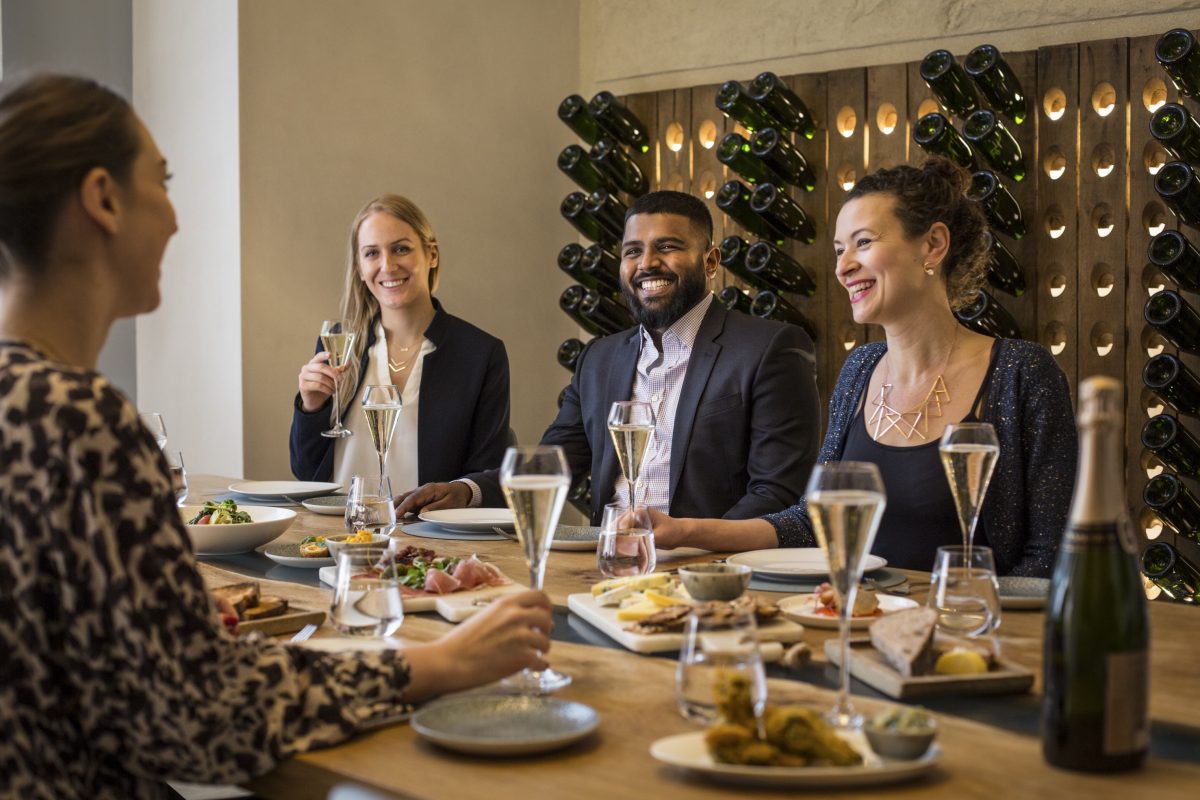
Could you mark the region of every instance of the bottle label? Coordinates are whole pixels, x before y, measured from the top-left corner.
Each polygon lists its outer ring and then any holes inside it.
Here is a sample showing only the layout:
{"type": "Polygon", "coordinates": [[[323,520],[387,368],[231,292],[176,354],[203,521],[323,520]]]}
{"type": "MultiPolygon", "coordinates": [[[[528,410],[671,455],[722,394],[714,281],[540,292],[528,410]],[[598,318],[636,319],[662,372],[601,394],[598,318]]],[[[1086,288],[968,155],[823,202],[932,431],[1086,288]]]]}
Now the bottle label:
{"type": "Polygon", "coordinates": [[[1111,522],[1104,523],[1076,523],[1068,525],[1063,544],[1063,548],[1069,552],[1081,552],[1104,548],[1112,545],[1114,541],[1119,541],[1119,526],[1111,522]]]}
{"type": "Polygon", "coordinates": [[[1145,750],[1149,742],[1148,693],[1148,651],[1142,651],[1108,653],[1106,663],[1106,686],[1103,749],[1105,755],[1116,755],[1134,753],[1145,750]]]}

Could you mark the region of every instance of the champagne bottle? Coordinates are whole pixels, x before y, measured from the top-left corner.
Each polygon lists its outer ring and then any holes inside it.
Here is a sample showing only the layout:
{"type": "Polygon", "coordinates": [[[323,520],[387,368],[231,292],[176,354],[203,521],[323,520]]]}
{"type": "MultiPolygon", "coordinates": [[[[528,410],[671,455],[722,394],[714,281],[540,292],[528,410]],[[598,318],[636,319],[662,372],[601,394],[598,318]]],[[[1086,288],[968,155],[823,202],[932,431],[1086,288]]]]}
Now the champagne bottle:
{"type": "Polygon", "coordinates": [[[1180,359],[1170,353],[1160,353],[1147,361],[1143,371],[1143,384],[1180,413],[1200,418],[1200,378],[1183,364],[1180,359]]]}
{"type": "Polygon", "coordinates": [[[790,256],[769,242],[760,241],[749,247],[745,256],[745,264],[747,271],[757,279],[755,282],[775,291],[789,292],[812,296],[816,293],[816,283],[806,269],[790,256]]]}
{"type": "Polygon", "coordinates": [[[1200,123],[1183,105],[1176,103],[1166,103],[1152,113],[1149,124],[1151,134],[1173,158],[1193,164],[1200,164],[1200,123]]]}
{"type": "Polygon", "coordinates": [[[1200,536],[1200,503],[1179,478],[1169,473],[1163,472],[1148,481],[1143,494],[1144,502],[1164,524],[1177,534],[1195,540],[1200,536]]]}
{"type": "Polygon", "coordinates": [[[769,182],[780,178],[768,164],[751,152],[749,142],[738,133],[729,133],[722,138],[717,147],[717,157],[719,161],[735,171],[749,183],[754,184],[769,182]]]}
{"type": "Polygon", "coordinates": [[[577,94],[571,94],[560,103],[557,111],[559,119],[584,141],[590,145],[594,144],[602,134],[599,124],[589,111],[585,100],[577,94]]]}
{"type": "Polygon", "coordinates": [[[991,170],[981,170],[973,173],[969,187],[966,194],[969,199],[980,203],[991,226],[1018,240],[1024,236],[1027,232],[1020,208],[1016,200],[991,170]]]}
{"type": "Polygon", "coordinates": [[[603,293],[615,296],[620,296],[619,282],[615,274],[605,270],[589,269],[590,262],[588,256],[589,252],[605,252],[598,244],[586,248],[574,242],[563,247],[558,254],[558,267],[578,283],[587,288],[594,289],[603,293]]]}
{"type": "Polygon", "coordinates": [[[785,240],[783,232],[776,230],[767,220],[755,213],[750,206],[752,191],[738,180],[730,180],[723,184],[717,193],[715,200],[717,206],[734,221],[751,233],[777,244],[782,245],[785,240]]]}
{"type": "Polygon", "coordinates": [[[988,247],[989,257],[986,279],[992,287],[1016,297],[1022,296],[1026,288],[1026,282],[1021,266],[1015,257],[1001,241],[989,231],[984,231],[985,239],[991,243],[988,247]]]}
{"type": "Polygon", "coordinates": [[[1165,414],[1160,414],[1148,420],[1142,430],[1141,439],[1143,446],[1153,453],[1177,474],[1200,479],[1200,444],[1192,434],[1180,425],[1175,418],[1165,414]]]}
{"type": "Polygon", "coordinates": [[[599,189],[589,194],[585,206],[587,213],[599,221],[613,236],[618,243],[622,241],[627,207],[612,193],[604,189],[599,189]]]}
{"type": "Polygon", "coordinates": [[[772,72],[767,71],[759,74],[747,88],[748,93],[766,109],[778,122],[780,127],[799,134],[810,140],[814,138],[816,128],[815,121],[805,103],[793,92],[772,72]]]}
{"type": "Polygon", "coordinates": [[[593,162],[608,176],[615,187],[635,197],[639,197],[647,193],[649,189],[648,181],[638,166],[620,147],[614,139],[602,135],[589,152],[589,159],[593,162]]]}
{"type": "Polygon", "coordinates": [[[580,192],[571,192],[562,202],[560,206],[560,214],[582,234],[590,240],[610,248],[618,246],[620,240],[599,221],[587,211],[587,196],[580,192]]]}
{"type": "Polygon", "coordinates": [[[1180,161],[1172,161],[1164,165],[1154,177],[1154,188],[1164,202],[1183,223],[1196,228],[1200,228],[1200,183],[1195,172],[1187,163],[1180,161]]]}
{"type": "Polygon", "coordinates": [[[592,290],[586,290],[584,295],[579,304],[579,312],[583,318],[589,321],[598,329],[605,335],[619,332],[634,325],[634,321],[627,308],[608,297],[592,290]]]}
{"type": "Polygon", "coordinates": [[[748,269],[746,263],[746,255],[751,246],[745,239],[736,235],[731,235],[724,238],[719,246],[721,253],[721,264],[739,279],[760,288],[769,288],[765,286],[759,286],[760,278],[748,269]]]}
{"type": "Polygon", "coordinates": [[[1200,292],[1200,252],[1186,238],[1183,234],[1175,230],[1164,230],[1152,239],[1148,248],[1148,261],[1181,288],[1191,292],[1200,292]]]}
{"type": "Polygon", "coordinates": [[[972,49],[965,58],[963,64],[965,72],[974,80],[992,107],[1011,118],[1016,125],[1022,124],[1028,115],[1028,106],[1025,94],[1018,79],[997,48],[989,44],[984,44],[972,49]]]}
{"type": "Polygon", "coordinates": [[[562,342],[557,351],[556,357],[559,364],[574,374],[578,360],[585,346],[583,342],[577,338],[572,337],[562,342]]]}
{"type": "Polygon", "coordinates": [[[731,285],[723,288],[717,295],[717,301],[728,310],[733,311],[738,311],[749,315],[752,313],[753,299],[748,293],[737,287],[731,285]]]}
{"type": "Polygon", "coordinates": [[[1018,182],[1024,179],[1027,172],[1020,145],[999,119],[994,112],[987,109],[980,109],[969,116],[964,124],[963,134],[977,149],[994,169],[1018,182]]]}
{"type": "Polygon", "coordinates": [[[604,336],[606,332],[601,329],[591,320],[584,317],[580,310],[580,306],[587,290],[583,286],[577,285],[568,286],[560,296],[559,306],[575,323],[594,336],[604,336]]]}
{"type": "Polygon", "coordinates": [[[1112,771],[1136,768],[1143,763],[1149,739],[1148,697],[1149,635],[1148,610],[1137,567],[1134,537],[1124,500],[1122,430],[1124,403],[1120,381],[1106,377],[1091,377],[1082,382],[1079,393],[1080,458],[1070,515],[1052,578],[1045,627],[1042,726],[1043,755],[1050,764],[1063,768],[1088,771],[1112,771]]]}
{"type": "Polygon", "coordinates": [[[1200,356],[1200,315],[1174,290],[1162,290],[1151,296],[1144,307],[1144,320],[1179,350],[1200,356]]]}
{"type": "Polygon", "coordinates": [[[972,170],[976,167],[975,154],[967,140],[962,137],[945,116],[937,112],[933,112],[922,117],[913,128],[913,140],[928,153],[946,157],[965,169],[972,170]]]}
{"type": "Polygon", "coordinates": [[[557,259],[557,263],[560,269],[578,283],[587,285],[588,281],[584,278],[581,266],[582,257],[584,250],[583,246],[577,243],[569,243],[560,250],[557,259]]]}
{"type": "Polygon", "coordinates": [[[954,312],[959,322],[968,328],[984,335],[1000,338],[1023,338],[1018,325],[1009,313],[989,294],[983,290],[977,290],[975,299],[966,306],[954,312]]]}
{"type": "Polygon", "coordinates": [[[769,290],[764,290],[755,295],[751,309],[752,316],[770,319],[799,326],[805,331],[813,342],[817,342],[817,332],[811,321],[778,294],[769,290]]]}
{"type": "Polygon", "coordinates": [[[643,153],[648,152],[650,148],[650,142],[646,126],[629,109],[619,102],[611,92],[602,91],[593,96],[587,107],[601,128],[620,142],[643,153]]]}
{"type": "Polygon", "coordinates": [[[750,207],[753,212],[766,219],[771,226],[790,237],[808,244],[815,242],[816,233],[815,226],[801,207],[782,190],[769,183],[765,183],[754,189],[750,199],[750,207]]]}
{"type": "Polygon", "coordinates": [[[757,101],[750,97],[745,88],[737,81],[732,80],[724,83],[719,87],[715,101],[715,106],[728,117],[734,120],[751,132],[778,125],[778,121],[757,101]]]}
{"type": "Polygon", "coordinates": [[[750,152],[762,160],[771,171],[788,183],[811,192],[815,189],[816,177],[805,158],[785,137],[781,136],[775,128],[768,127],[754,134],[750,142],[750,152]]]}
{"type": "Polygon", "coordinates": [[[588,192],[600,189],[611,189],[613,185],[609,175],[604,172],[597,164],[587,157],[586,151],[578,145],[573,145],[568,146],[561,151],[557,160],[557,165],[560,170],[569,177],[581,188],[588,192]]]}
{"type": "Polygon", "coordinates": [[[940,49],[931,52],[925,56],[920,65],[920,75],[945,109],[959,118],[964,118],[981,107],[974,87],[963,68],[948,50],[940,49]]]}
{"type": "Polygon", "coordinates": [[[1163,594],[1176,601],[1194,604],[1200,603],[1200,570],[1185,560],[1171,544],[1161,541],[1150,543],[1142,552],[1141,561],[1142,573],[1162,590],[1163,594]]]}
{"type": "Polygon", "coordinates": [[[1171,78],[1177,89],[1187,97],[1200,97],[1200,52],[1194,36],[1189,30],[1180,28],[1169,31],[1158,40],[1155,47],[1155,55],[1157,60],[1171,78]]]}
{"type": "Polygon", "coordinates": [[[592,287],[615,298],[621,296],[619,269],[619,261],[612,253],[595,244],[584,249],[581,257],[580,266],[581,273],[590,279],[592,287]]]}

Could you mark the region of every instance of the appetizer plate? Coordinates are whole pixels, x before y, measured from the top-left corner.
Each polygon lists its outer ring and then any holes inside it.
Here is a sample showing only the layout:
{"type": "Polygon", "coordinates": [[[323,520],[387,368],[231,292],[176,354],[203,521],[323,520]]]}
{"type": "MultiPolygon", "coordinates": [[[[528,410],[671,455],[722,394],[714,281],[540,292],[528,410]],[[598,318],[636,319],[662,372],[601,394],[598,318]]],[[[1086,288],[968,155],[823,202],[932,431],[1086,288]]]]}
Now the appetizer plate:
{"type": "MultiPolygon", "coordinates": [[[[817,612],[817,600],[812,594],[785,598],[777,602],[783,615],[789,619],[814,628],[839,629],[839,617],[817,612]]],[[[880,614],[850,618],[850,626],[852,630],[863,630],[881,616],[901,610],[918,606],[917,601],[907,598],[879,594],[877,597],[880,614]]]]}
{"type": "Polygon", "coordinates": [[[314,497],[302,501],[302,505],[308,510],[316,514],[341,516],[345,515],[346,495],[333,494],[314,497]]]}
{"type": "Polygon", "coordinates": [[[547,697],[471,694],[447,698],[422,709],[412,717],[411,725],[418,734],[444,748],[471,754],[509,756],[543,753],[565,747],[589,735],[599,726],[599,714],[593,709],[580,703],[547,697]]]}
{"type": "MultiPolygon", "coordinates": [[[[945,675],[933,674],[910,677],[905,677],[893,668],[866,638],[853,638],[849,640],[850,672],[852,676],[892,698],[907,701],[925,697],[1024,693],[1030,690],[1034,681],[1033,672],[1013,662],[999,660],[987,673],[968,675],[945,675]]],[[[838,638],[834,637],[825,642],[825,656],[832,665],[840,666],[841,656],[838,638]]]]}
{"type": "Polygon", "coordinates": [[[725,764],[714,762],[704,742],[705,732],[692,732],[662,738],[652,744],[650,750],[652,756],[659,761],[700,773],[719,781],[754,786],[783,787],[846,787],[878,785],[901,782],[917,778],[932,770],[940,755],[940,749],[934,744],[921,759],[903,761],[880,758],[871,751],[861,732],[840,734],[864,756],[864,764],[850,767],[768,767],[725,764]]]}
{"type": "MultiPolygon", "coordinates": [[[[440,595],[430,594],[403,597],[402,604],[403,610],[408,613],[435,611],[446,620],[452,622],[459,622],[466,619],[486,607],[494,599],[503,595],[523,591],[527,588],[514,582],[499,586],[482,586],[475,589],[440,595]]],[[[335,585],[336,573],[336,566],[322,566],[317,574],[321,582],[331,587],[335,585]]]]}
{"type": "Polygon", "coordinates": [[[507,508],[465,508],[463,509],[450,509],[422,512],[418,517],[423,521],[431,523],[448,530],[463,532],[485,532],[490,533],[492,528],[496,526],[510,528],[515,524],[511,510],[507,508]]]}
{"type": "MultiPolygon", "coordinates": [[[[726,559],[728,563],[741,564],[751,567],[755,575],[780,580],[790,580],[798,578],[820,577],[828,575],[828,561],[820,548],[778,548],[739,553],[726,559]]],[[[886,560],[878,556],[868,554],[864,559],[864,572],[869,572],[886,566],[886,560]]]]}
{"type": "Polygon", "coordinates": [[[319,558],[300,556],[299,543],[277,543],[268,545],[262,552],[270,559],[284,566],[299,568],[313,568],[330,567],[334,566],[334,559],[330,557],[319,558]]]}
{"type": "Polygon", "coordinates": [[[288,509],[260,506],[240,508],[251,516],[251,522],[245,523],[192,525],[186,523],[201,511],[202,505],[180,507],[181,516],[196,556],[217,556],[250,552],[274,540],[284,533],[296,519],[296,512],[288,509]]]}
{"type": "Polygon", "coordinates": [[[1023,610],[1034,610],[1044,608],[1047,601],[1050,588],[1050,580],[1045,578],[1014,576],[1002,576],[997,579],[999,587],[999,596],[1002,609],[1023,610]]]}
{"type": "Polygon", "coordinates": [[[451,530],[432,523],[419,521],[399,524],[397,530],[402,534],[421,538],[460,541],[500,541],[510,537],[498,534],[489,528],[485,531],[469,531],[457,529],[451,530]]]}
{"type": "Polygon", "coordinates": [[[598,545],[600,528],[595,526],[580,526],[560,525],[555,529],[554,537],[550,546],[552,550],[567,551],[595,551],[598,545]]]}
{"type": "Polygon", "coordinates": [[[305,498],[326,495],[342,488],[339,483],[292,481],[241,481],[229,485],[227,489],[235,494],[258,500],[287,500],[291,498],[305,498]]]}

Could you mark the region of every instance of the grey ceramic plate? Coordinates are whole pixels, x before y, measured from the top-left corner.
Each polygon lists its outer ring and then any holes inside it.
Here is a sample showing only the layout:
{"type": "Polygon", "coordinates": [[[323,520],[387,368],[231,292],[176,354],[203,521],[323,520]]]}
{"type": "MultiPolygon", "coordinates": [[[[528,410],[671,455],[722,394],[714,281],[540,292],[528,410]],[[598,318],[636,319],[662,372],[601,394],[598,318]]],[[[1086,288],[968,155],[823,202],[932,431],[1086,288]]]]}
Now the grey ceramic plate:
{"type": "Polygon", "coordinates": [[[412,727],[418,734],[445,748],[465,753],[489,755],[523,755],[547,752],[564,747],[589,735],[599,725],[599,716],[595,710],[580,703],[545,697],[470,694],[444,699],[421,710],[412,719],[412,727]]]}
{"type": "Polygon", "coordinates": [[[280,564],[291,567],[300,568],[317,568],[334,565],[334,559],[330,557],[318,558],[301,556],[298,543],[285,544],[281,543],[274,543],[266,546],[262,551],[267,557],[280,564]]]}
{"type": "Polygon", "coordinates": [[[1050,580],[1045,578],[1014,576],[1000,576],[998,580],[1001,608],[1018,610],[1027,609],[1040,609],[1045,606],[1050,588],[1050,580]]]}
{"type": "Polygon", "coordinates": [[[571,550],[580,551],[595,550],[598,545],[600,528],[593,526],[580,526],[560,525],[556,528],[550,549],[567,551],[571,550]]]}
{"type": "Polygon", "coordinates": [[[340,516],[345,515],[346,495],[324,495],[303,500],[301,504],[308,510],[318,514],[329,515],[336,515],[340,516]]]}

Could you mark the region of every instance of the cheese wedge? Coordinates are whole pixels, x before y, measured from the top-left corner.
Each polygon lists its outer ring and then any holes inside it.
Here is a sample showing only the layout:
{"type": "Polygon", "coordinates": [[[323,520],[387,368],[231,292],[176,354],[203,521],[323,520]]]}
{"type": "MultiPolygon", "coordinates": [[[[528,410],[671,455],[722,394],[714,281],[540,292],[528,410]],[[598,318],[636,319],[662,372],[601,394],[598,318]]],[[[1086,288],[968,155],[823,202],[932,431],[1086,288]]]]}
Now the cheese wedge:
{"type": "Polygon", "coordinates": [[[612,606],[620,604],[622,601],[635,595],[637,593],[628,585],[620,585],[595,595],[595,600],[598,606],[612,606]]]}
{"type": "Polygon", "coordinates": [[[608,579],[594,584],[591,588],[592,596],[598,596],[603,593],[619,587],[627,586],[633,591],[640,591],[650,588],[668,585],[672,580],[672,576],[664,573],[653,573],[649,575],[608,579]]]}
{"type": "Polygon", "coordinates": [[[667,607],[686,603],[687,601],[668,590],[663,592],[656,591],[655,589],[647,589],[644,593],[644,599],[660,607],[667,607]]]}
{"type": "Polygon", "coordinates": [[[620,621],[637,622],[642,620],[659,612],[662,607],[652,602],[646,600],[628,607],[617,610],[617,619],[620,621]]]}

